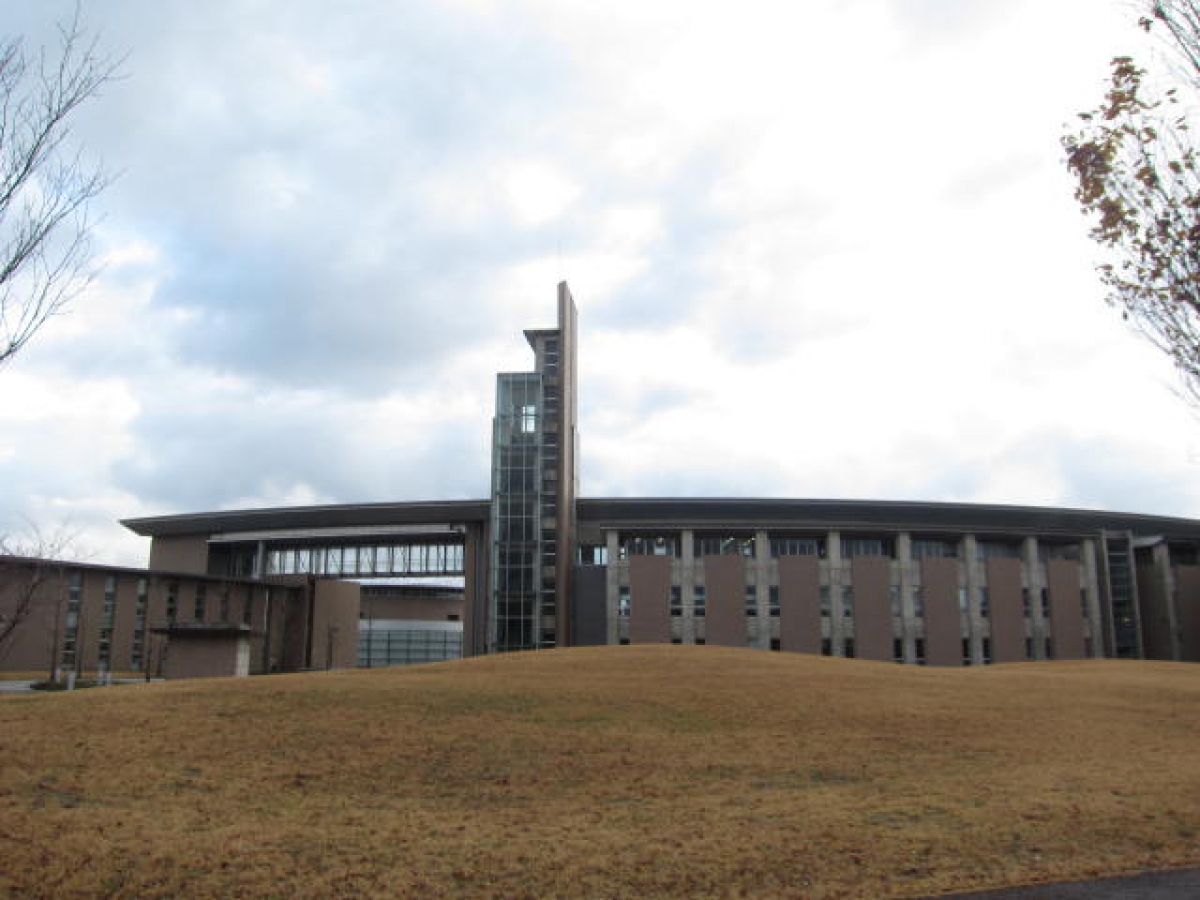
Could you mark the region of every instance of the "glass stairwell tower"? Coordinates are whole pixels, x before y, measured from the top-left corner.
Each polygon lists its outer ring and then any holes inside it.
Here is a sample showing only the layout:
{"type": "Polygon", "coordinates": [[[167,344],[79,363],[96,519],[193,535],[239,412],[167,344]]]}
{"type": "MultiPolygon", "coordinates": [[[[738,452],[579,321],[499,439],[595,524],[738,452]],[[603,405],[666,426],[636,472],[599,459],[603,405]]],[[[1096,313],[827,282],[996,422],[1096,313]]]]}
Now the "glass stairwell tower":
{"type": "Polygon", "coordinates": [[[495,652],[566,646],[570,630],[570,575],[575,546],[574,507],[576,492],[576,309],[566,282],[558,285],[558,328],[524,332],[535,355],[535,371],[523,373],[502,373],[497,376],[496,412],[493,427],[489,650],[495,652]]]}

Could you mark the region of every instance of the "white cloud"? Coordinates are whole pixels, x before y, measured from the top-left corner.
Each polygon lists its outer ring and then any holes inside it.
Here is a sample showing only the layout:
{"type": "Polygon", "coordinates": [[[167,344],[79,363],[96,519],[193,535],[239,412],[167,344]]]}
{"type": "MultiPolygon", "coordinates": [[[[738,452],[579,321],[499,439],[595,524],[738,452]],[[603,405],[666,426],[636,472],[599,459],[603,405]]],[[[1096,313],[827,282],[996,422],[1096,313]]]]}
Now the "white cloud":
{"type": "MultiPolygon", "coordinates": [[[[530,366],[521,328],[551,325],[555,282],[568,279],[580,305],[583,493],[891,497],[1128,506],[1152,512],[1200,515],[1196,421],[1170,392],[1170,365],[1106,310],[1057,140],[1074,115],[1100,99],[1111,55],[1146,46],[1120,0],[946,4],[925,0],[859,0],[849,3],[700,2],[588,7],[549,0],[456,0],[434,4],[366,2],[331,20],[322,4],[300,0],[283,11],[226,0],[199,8],[117,0],[88,10],[113,46],[130,48],[129,72],[80,122],[80,135],[124,173],[105,199],[101,278],[0,376],[0,474],[6,510],[54,520],[75,508],[98,543],[127,560],[144,546],[112,524],[118,517],[224,506],[485,495],[494,372],[530,366]]],[[[64,1],[11,11],[14,27],[44,33],[50,17],[74,8],[64,1]]]]}

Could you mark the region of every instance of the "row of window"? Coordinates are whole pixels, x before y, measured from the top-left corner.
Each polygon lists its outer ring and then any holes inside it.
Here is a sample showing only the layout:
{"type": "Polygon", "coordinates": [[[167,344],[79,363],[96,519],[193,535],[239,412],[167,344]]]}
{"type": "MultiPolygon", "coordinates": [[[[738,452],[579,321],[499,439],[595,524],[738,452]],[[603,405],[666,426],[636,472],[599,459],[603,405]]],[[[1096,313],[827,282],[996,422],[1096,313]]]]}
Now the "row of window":
{"type": "MultiPolygon", "coordinates": [[[[641,555],[680,557],[680,539],[679,533],[621,535],[618,546],[620,559],[641,555]]],[[[694,535],[693,540],[693,556],[736,555],[752,558],[756,556],[756,544],[753,535],[694,535]]],[[[840,552],[843,559],[871,556],[896,558],[896,543],[893,537],[860,537],[849,536],[840,538],[840,552]]],[[[792,556],[809,556],[826,557],[826,537],[770,537],[769,542],[771,557],[792,556]]],[[[956,540],[915,538],[910,541],[910,555],[913,560],[928,558],[960,558],[962,544],[956,540]]],[[[976,540],[976,555],[978,560],[1021,558],[1023,545],[1019,542],[984,540],[976,540]]],[[[1052,559],[1080,560],[1079,544],[1039,544],[1039,557],[1043,562],[1052,559]]],[[[579,561],[586,565],[607,565],[607,549],[604,545],[586,544],[580,547],[579,561]]]]}
{"type": "MultiPolygon", "coordinates": [[[[685,615],[681,586],[672,585],[669,596],[669,616],[678,617],[685,615]]],[[[745,589],[745,615],[755,618],[759,614],[757,586],[747,585],[745,589]]],[[[706,613],[706,587],[694,586],[692,616],[704,617],[706,613]]],[[[618,591],[618,616],[629,617],[631,609],[631,588],[622,585],[618,591]]],[[[852,586],[843,586],[841,590],[843,616],[852,617],[854,613],[854,590],[852,586]]],[[[768,616],[780,617],[780,602],[779,587],[773,585],[768,587],[768,616]]],[[[820,615],[828,617],[832,614],[831,591],[830,586],[819,586],[820,615]]],[[[892,616],[899,618],[902,614],[901,592],[898,586],[889,586],[889,597],[892,616]]],[[[978,590],[979,610],[981,618],[990,618],[991,607],[989,589],[981,586],[978,590]]],[[[919,587],[912,591],[914,616],[921,618],[925,616],[925,592],[919,587]]],[[[1048,621],[1051,617],[1051,606],[1048,588],[1040,588],[1040,617],[1048,621]]],[[[1022,588],[1023,617],[1029,618],[1031,614],[1031,591],[1027,588],[1022,588]]],[[[961,614],[968,613],[968,593],[966,588],[958,588],[958,607],[961,614]]],[[[1087,619],[1089,614],[1086,590],[1080,589],[1080,606],[1082,618],[1087,619]]]]}
{"type": "Polygon", "coordinates": [[[353,576],[360,575],[425,574],[461,574],[463,570],[463,545],[456,543],[408,544],[322,547],[314,546],[273,548],[268,551],[266,565],[268,575],[308,574],[353,576]]]}

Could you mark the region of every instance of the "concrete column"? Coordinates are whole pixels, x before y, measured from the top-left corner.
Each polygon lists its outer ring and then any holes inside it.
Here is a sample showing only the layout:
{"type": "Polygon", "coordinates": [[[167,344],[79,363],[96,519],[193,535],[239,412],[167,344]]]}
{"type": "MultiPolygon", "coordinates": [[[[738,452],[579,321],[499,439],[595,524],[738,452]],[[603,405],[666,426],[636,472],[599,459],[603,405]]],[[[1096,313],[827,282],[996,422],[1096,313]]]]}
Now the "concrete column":
{"type": "Polygon", "coordinates": [[[1043,567],[1040,560],[1037,538],[1031,536],[1024,539],[1022,547],[1023,585],[1028,591],[1030,606],[1028,626],[1033,648],[1032,659],[1042,660],[1046,658],[1045,641],[1048,631],[1042,607],[1042,591],[1047,587],[1043,567]]]}
{"type": "Polygon", "coordinates": [[[961,548],[964,562],[965,574],[965,586],[967,597],[967,610],[966,614],[970,661],[972,665],[981,665],[983,661],[982,638],[978,618],[978,599],[979,589],[983,584],[982,568],[979,561],[977,540],[973,534],[963,536],[961,548]]]}
{"type": "Polygon", "coordinates": [[[681,638],[683,644],[694,644],[696,639],[696,621],[694,615],[694,592],[696,584],[694,550],[694,531],[684,529],[680,534],[680,582],[683,611],[681,638]]]}
{"type": "Polygon", "coordinates": [[[919,579],[916,573],[911,554],[911,536],[907,533],[899,533],[896,537],[896,562],[899,572],[899,584],[902,622],[901,633],[903,648],[903,660],[907,663],[915,663],[917,658],[915,641],[923,624],[916,616],[913,593],[919,579]]]}
{"type": "Polygon", "coordinates": [[[761,649],[769,649],[772,634],[773,622],[769,614],[770,566],[771,561],[769,537],[766,531],[756,531],[755,536],[755,559],[751,579],[756,588],[756,596],[758,625],[756,646],[761,649]]]}
{"type": "Polygon", "coordinates": [[[1176,587],[1170,562],[1169,548],[1165,541],[1159,543],[1152,548],[1152,561],[1157,582],[1160,587],[1161,595],[1160,600],[1162,604],[1169,633],[1170,659],[1176,661],[1181,660],[1181,652],[1179,618],[1176,606],[1176,587]]]}
{"type": "Polygon", "coordinates": [[[1086,593],[1088,618],[1087,631],[1091,644],[1092,657],[1099,658],[1104,656],[1099,581],[1097,562],[1096,542],[1092,539],[1081,541],[1081,561],[1083,568],[1084,589],[1086,593]]]}
{"type": "Polygon", "coordinates": [[[847,635],[846,631],[841,592],[843,581],[842,563],[839,531],[829,531],[826,538],[826,553],[828,562],[830,606],[830,627],[831,655],[839,657],[844,655],[844,640],[847,635]]]}
{"type": "Polygon", "coordinates": [[[606,547],[607,555],[606,596],[607,644],[612,645],[619,644],[619,627],[618,604],[621,575],[628,572],[628,560],[619,559],[619,533],[615,530],[608,530],[606,534],[606,547]]]}

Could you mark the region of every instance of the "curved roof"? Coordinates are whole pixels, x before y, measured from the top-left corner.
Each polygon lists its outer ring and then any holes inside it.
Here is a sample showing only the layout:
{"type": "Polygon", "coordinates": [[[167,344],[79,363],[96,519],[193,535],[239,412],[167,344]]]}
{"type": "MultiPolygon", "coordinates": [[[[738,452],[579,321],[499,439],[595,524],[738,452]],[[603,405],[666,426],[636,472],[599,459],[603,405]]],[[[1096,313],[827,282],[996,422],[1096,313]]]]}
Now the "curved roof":
{"type": "Polygon", "coordinates": [[[578,519],[589,524],[652,527],[728,528],[764,526],[801,529],[850,530],[884,529],[934,533],[938,531],[1006,534],[1081,535],[1107,531],[1131,531],[1139,535],[1155,535],[1176,539],[1200,540],[1200,520],[1117,512],[1066,508],[957,503],[878,500],[685,498],[612,498],[577,500],[578,519]]]}
{"type": "MultiPolygon", "coordinates": [[[[1000,534],[1085,535],[1102,531],[1130,531],[1138,535],[1200,541],[1200,520],[1086,509],[961,503],[867,500],[734,498],[581,498],[576,501],[578,522],[598,526],[645,528],[748,528],[770,526],[780,528],[836,530],[905,530],[930,533],[963,532],[1000,534]]],[[[281,529],[484,523],[490,516],[489,500],[469,500],[369,503],[219,511],[127,519],[121,523],[142,536],[170,536],[281,529]]]]}

